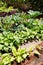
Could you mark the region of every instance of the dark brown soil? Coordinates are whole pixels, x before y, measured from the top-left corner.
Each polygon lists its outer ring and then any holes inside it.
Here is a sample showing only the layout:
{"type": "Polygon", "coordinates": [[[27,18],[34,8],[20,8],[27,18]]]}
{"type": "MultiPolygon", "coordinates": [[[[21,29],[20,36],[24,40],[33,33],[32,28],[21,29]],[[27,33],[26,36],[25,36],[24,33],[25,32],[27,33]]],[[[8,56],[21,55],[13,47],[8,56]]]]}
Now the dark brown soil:
{"type": "Polygon", "coordinates": [[[8,12],[4,12],[0,13],[0,17],[5,17],[7,14],[8,16],[16,13],[18,12],[15,10],[12,11],[7,13],[8,12]]]}

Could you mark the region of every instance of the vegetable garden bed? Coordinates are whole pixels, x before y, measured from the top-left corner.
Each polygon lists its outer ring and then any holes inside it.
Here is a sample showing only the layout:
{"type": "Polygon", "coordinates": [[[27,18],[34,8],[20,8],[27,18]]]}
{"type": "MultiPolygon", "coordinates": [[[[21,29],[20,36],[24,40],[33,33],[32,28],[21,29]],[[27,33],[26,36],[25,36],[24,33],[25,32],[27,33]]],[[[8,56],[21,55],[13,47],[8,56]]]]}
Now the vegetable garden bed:
{"type": "Polygon", "coordinates": [[[1,8],[0,6],[0,65],[36,65],[34,64],[38,65],[42,65],[41,64],[43,65],[43,17],[42,18],[43,14],[42,12],[30,10],[25,12],[17,10],[18,9],[14,9],[11,7],[7,8],[9,7],[6,7],[6,3],[3,8],[3,4],[2,2],[2,7],[0,4],[1,8]],[[39,61],[36,61],[37,60],[39,61]]]}

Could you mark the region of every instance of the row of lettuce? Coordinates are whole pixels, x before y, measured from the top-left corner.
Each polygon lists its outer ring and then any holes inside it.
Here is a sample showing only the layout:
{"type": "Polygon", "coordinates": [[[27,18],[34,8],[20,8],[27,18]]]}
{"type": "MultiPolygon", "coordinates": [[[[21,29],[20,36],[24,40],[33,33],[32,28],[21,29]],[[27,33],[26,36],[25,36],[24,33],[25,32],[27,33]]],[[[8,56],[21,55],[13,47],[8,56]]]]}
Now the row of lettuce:
{"type": "MultiPolygon", "coordinates": [[[[31,13],[29,12],[27,13],[30,13],[31,15],[24,13],[17,13],[14,15],[4,17],[0,17],[0,57],[1,61],[0,59],[0,65],[11,65],[11,62],[15,60],[19,63],[22,61],[25,61],[23,60],[27,58],[26,57],[30,55],[30,54],[26,52],[26,49],[20,49],[19,47],[26,42],[30,41],[31,40],[37,40],[35,39],[39,40],[43,40],[43,18],[39,19],[35,19],[34,16],[35,15],[36,17],[37,13],[35,11],[35,14],[33,14],[33,10],[31,13]],[[18,48],[18,49],[17,50],[17,48],[18,48]]],[[[38,13],[39,13],[39,12],[38,11],[38,13]]],[[[30,51],[31,51],[31,50],[30,49],[30,51]]]]}

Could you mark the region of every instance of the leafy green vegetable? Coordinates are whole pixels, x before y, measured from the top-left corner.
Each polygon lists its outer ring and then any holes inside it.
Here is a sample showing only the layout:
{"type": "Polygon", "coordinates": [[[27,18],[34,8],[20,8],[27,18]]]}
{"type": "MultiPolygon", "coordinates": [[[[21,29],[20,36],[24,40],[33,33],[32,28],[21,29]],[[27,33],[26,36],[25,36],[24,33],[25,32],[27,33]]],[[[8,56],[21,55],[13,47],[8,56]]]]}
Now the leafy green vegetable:
{"type": "Polygon", "coordinates": [[[29,10],[28,13],[29,13],[31,18],[34,18],[42,14],[43,13],[38,12],[40,11],[35,11],[29,10]]]}
{"type": "Polygon", "coordinates": [[[14,57],[10,56],[11,55],[6,53],[1,56],[2,60],[0,61],[0,65],[5,65],[10,64],[13,60],[14,62],[14,57]]]}
{"type": "Polygon", "coordinates": [[[19,63],[25,59],[28,55],[26,52],[26,49],[20,49],[20,47],[17,51],[15,47],[12,47],[12,52],[17,62],[19,63]]]}

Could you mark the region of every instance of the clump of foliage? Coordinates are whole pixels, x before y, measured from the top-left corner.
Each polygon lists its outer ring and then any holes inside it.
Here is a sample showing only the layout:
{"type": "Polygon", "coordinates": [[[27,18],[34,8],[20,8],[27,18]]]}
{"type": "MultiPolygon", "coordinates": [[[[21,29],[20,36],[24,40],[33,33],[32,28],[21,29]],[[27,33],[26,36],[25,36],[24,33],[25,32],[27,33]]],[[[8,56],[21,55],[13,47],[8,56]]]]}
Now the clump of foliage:
{"type": "Polygon", "coordinates": [[[27,56],[30,56],[28,55],[30,54],[26,53],[26,49],[22,49],[18,48],[18,50],[13,46],[11,46],[12,52],[13,55],[10,54],[12,53],[5,53],[0,55],[1,60],[0,61],[0,65],[8,65],[6,64],[11,65],[11,61],[12,62],[15,60],[19,63],[23,61],[24,61],[24,58],[25,60],[27,56]]]}
{"type": "Polygon", "coordinates": [[[1,55],[0,65],[8,65],[6,64],[11,65],[11,62],[14,61],[15,58],[14,57],[9,54],[11,53],[6,53],[1,55]]]}
{"type": "Polygon", "coordinates": [[[13,10],[13,7],[11,5],[9,8],[3,7],[0,8],[0,14],[2,12],[6,12],[7,13],[13,10]]]}
{"type": "Polygon", "coordinates": [[[7,5],[7,4],[1,1],[0,2],[0,7],[6,7],[7,5]]]}
{"type": "Polygon", "coordinates": [[[12,52],[15,57],[16,61],[19,63],[23,61],[25,58],[26,60],[26,57],[30,54],[26,53],[26,49],[20,49],[20,47],[17,51],[15,47],[12,47],[12,52]]]}
{"type": "Polygon", "coordinates": [[[9,12],[13,10],[13,7],[12,6],[8,7],[7,8],[7,3],[5,2],[0,1],[0,13],[5,12],[9,12]]]}

